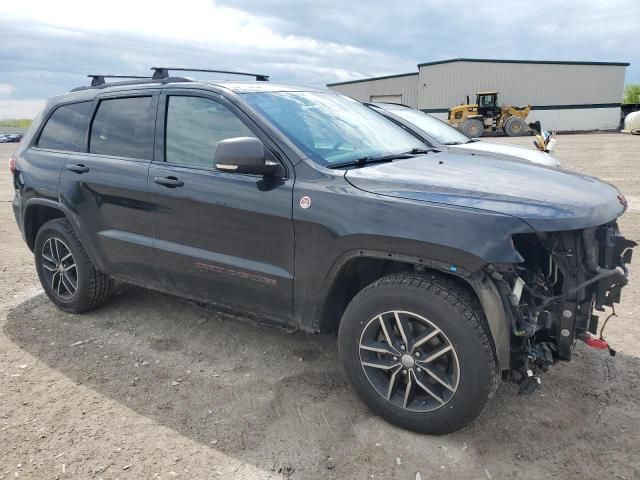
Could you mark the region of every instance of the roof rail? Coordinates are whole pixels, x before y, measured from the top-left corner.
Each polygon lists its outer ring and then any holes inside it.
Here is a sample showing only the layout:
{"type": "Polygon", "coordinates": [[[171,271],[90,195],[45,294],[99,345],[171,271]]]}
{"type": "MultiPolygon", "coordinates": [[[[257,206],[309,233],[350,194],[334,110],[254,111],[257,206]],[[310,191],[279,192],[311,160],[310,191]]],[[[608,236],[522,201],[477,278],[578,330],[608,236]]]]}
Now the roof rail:
{"type": "Polygon", "coordinates": [[[198,72],[218,73],[238,75],[255,77],[257,81],[269,81],[269,75],[242,72],[218,70],[204,69],[187,68],[167,67],[150,67],[154,72],[152,79],[159,80],[169,78],[169,70],[177,71],[198,72]]]}
{"type": "Polygon", "coordinates": [[[90,74],[86,76],[92,79],[91,86],[97,86],[106,84],[105,78],[112,78],[135,79],[150,79],[151,77],[142,76],[124,75],[114,75],[94,74],[90,74]]]}
{"type": "Polygon", "coordinates": [[[120,86],[139,85],[156,83],[160,82],[164,83],[177,82],[193,82],[192,79],[185,77],[169,77],[158,80],[152,78],[152,77],[124,75],[88,75],[92,80],[91,85],[87,85],[76,87],[70,90],[70,92],[76,92],[91,89],[99,89],[114,86],[120,86]],[[107,83],[104,78],[113,78],[124,79],[123,81],[111,82],[107,83]]]}
{"type": "Polygon", "coordinates": [[[269,81],[269,75],[241,72],[218,70],[181,68],[175,67],[150,67],[154,71],[153,76],[123,75],[97,74],[90,74],[86,76],[92,79],[90,86],[82,86],[71,89],[71,92],[75,92],[95,88],[105,88],[111,86],[120,86],[162,82],[162,83],[173,82],[191,82],[194,80],[186,77],[173,77],[169,75],[169,70],[193,72],[204,72],[228,74],[248,76],[255,77],[257,81],[269,81]],[[123,81],[106,83],[106,79],[112,79],[111,78],[129,80],[131,81],[123,81]]]}

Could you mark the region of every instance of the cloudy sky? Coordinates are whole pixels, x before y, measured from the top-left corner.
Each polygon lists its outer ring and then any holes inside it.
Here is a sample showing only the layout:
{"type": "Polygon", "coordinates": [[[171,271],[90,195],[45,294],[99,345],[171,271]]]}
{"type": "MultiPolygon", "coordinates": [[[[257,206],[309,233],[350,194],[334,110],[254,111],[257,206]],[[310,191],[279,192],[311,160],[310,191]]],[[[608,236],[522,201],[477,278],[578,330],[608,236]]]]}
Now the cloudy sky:
{"type": "Polygon", "coordinates": [[[46,98],[87,82],[85,75],[89,73],[147,74],[151,65],[190,66],[252,71],[271,75],[272,81],[321,86],[329,82],[415,71],[417,63],[456,57],[606,61],[628,61],[626,83],[640,83],[640,50],[638,43],[640,28],[640,0],[546,0],[513,2],[425,0],[381,1],[305,0],[185,0],[170,2],[155,0],[110,0],[106,2],[67,0],[0,0],[0,118],[33,117],[46,98]]]}

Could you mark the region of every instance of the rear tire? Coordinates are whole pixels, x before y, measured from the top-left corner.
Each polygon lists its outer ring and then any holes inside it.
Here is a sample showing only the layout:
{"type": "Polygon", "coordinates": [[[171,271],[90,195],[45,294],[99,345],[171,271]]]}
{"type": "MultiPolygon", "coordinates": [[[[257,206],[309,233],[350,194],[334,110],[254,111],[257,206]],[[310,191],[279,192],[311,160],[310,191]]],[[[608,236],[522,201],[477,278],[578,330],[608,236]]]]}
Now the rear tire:
{"type": "Polygon", "coordinates": [[[71,225],[67,219],[59,218],[45,223],[39,230],[35,240],[34,253],[36,268],[42,286],[49,298],[62,310],[72,313],[81,313],[97,308],[107,302],[112,294],[114,283],[109,276],[97,270],[87,254],[71,225]]]}
{"type": "Polygon", "coordinates": [[[477,138],[482,136],[484,132],[484,126],[483,122],[479,119],[467,119],[462,125],[462,132],[469,137],[473,138],[477,138]]]}
{"type": "Polygon", "coordinates": [[[339,327],[339,353],[344,370],[356,392],[373,411],[393,424],[422,433],[443,434],[458,430],[474,420],[481,412],[497,386],[498,375],[496,359],[487,325],[473,298],[452,281],[438,276],[412,273],[385,276],[359,292],[347,307],[339,327]]]}
{"type": "Polygon", "coordinates": [[[517,117],[511,117],[505,122],[504,129],[505,133],[510,137],[514,137],[523,135],[527,130],[527,126],[525,122],[521,118],[517,117]]]}

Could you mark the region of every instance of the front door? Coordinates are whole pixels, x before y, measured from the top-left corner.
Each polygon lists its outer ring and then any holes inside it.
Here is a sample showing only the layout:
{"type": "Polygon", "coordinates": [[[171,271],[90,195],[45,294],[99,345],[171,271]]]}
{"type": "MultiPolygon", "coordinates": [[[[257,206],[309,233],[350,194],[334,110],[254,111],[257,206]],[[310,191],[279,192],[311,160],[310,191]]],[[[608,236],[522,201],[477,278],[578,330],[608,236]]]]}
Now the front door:
{"type": "Polygon", "coordinates": [[[150,167],[148,181],[157,256],[155,263],[165,288],[179,295],[240,309],[279,323],[290,323],[292,319],[294,240],[292,218],[292,177],[268,181],[260,176],[218,172],[213,167],[216,144],[222,140],[235,137],[259,136],[274,159],[282,159],[275,147],[243,113],[220,97],[196,94],[192,91],[163,94],[160,101],[156,142],[156,158],[150,167]]]}

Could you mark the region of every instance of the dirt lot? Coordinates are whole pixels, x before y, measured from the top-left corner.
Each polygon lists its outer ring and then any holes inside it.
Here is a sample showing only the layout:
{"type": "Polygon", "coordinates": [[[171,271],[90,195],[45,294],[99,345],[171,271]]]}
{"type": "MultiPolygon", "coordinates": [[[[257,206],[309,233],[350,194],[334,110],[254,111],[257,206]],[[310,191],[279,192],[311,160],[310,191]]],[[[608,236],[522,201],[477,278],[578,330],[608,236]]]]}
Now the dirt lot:
{"type": "MultiPolygon", "coordinates": [[[[11,189],[7,167],[0,169],[0,411],[0,478],[151,479],[155,478],[392,479],[440,478],[457,479],[640,478],[640,276],[634,271],[616,318],[607,326],[608,338],[619,353],[615,358],[578,344],[575,362],[559,364],[543,378],[541,388],[530,397],[519,396],[513,386],[504,384],[479,420],[462,431],[443,437],[430,437],[400,430],[373,416],[355,396],[338,367],[335,338],[294,334],[251,324],[162,295],[123,285],[112,303],[97,312],[76,317],[56,310],[40,291],[30,253],[21,240],[11,212],[11,189]]],[[[640,241],[640,137],[604,134],[560,136],[557,154],[568,168],[595,175],[620,186],[632,205],[620,224],[628,237],[640,241]]],[[[13,146],[0,144],[0,158],[6,158],[13,146]]],[[[500,140],[529,145],[531,138],[500,140]]]]}

